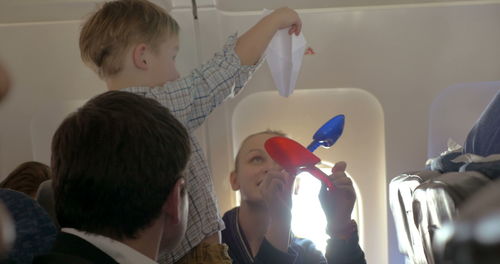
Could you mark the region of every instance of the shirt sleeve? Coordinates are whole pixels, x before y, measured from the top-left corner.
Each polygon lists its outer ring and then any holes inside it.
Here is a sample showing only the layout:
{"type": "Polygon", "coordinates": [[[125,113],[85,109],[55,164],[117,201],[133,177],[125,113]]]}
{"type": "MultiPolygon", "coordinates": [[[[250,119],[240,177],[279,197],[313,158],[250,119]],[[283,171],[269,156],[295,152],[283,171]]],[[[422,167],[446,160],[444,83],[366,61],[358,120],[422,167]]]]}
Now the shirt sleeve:
{"type": "Polygon", "coordinates": [[[365,256],[363,251],[359,245],[359,241],[357,232],[348,239],[349,240],[344,240],[335,238],[329,239],[328,242],[325,256],[329,264],[366,264],[365,256]]]}
{"type": "Polygon", "coordinates": [[[213,58],[191,72],[188,76],[173,82],[169,82],[162,86],[151,88],[144,90],[144,87],[130,88],[126,89],[135,92],[145,92],[145,96],[155,99],[170,110],[188,129],[192,131],[202,124],[206,118],[214,109],[228,98],[233,96],[241,90],[246,84],[257,67],[262,63],[262,59],[254,65],[242,65],[239,58],[234,49],[237,41],[237,33],[229,37],[222,51],[215,54],[213,58]]]}

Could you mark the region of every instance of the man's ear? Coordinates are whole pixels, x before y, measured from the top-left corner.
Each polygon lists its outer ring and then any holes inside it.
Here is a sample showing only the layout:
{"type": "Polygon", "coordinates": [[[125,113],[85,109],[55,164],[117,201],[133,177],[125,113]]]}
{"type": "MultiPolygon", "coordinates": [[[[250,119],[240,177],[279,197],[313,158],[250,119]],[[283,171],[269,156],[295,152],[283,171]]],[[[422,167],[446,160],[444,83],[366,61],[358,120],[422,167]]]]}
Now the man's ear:
{"type": "Polygon", "coordinates": [[[132,53],[134,66],[142,70],[147,70],[148,68],[148,63],[146,53],[147,53],[149,48],[148,45],[144,44],[145,43],[141,43],[136,45],[133,49],[132,53]]]}
{"type": "Polygon", "coordinates": [[[183,216],[183,209],[185,205],[181,204],[185,201],[183,196],[187,195],[186,192],[185,180],[181,177],[176,183],[172,190],[169,194],[163,208],[166,215],[167,220],[171,225],[176,225],[182,222],[183,216]]]}
{"type": "Polygon", "coordinates": [[[230,183],[233,191],[236,191],[240,189],[240,187],[237,177],[237,173],[234,171],[232,171],[230,175],[230,183]]]}

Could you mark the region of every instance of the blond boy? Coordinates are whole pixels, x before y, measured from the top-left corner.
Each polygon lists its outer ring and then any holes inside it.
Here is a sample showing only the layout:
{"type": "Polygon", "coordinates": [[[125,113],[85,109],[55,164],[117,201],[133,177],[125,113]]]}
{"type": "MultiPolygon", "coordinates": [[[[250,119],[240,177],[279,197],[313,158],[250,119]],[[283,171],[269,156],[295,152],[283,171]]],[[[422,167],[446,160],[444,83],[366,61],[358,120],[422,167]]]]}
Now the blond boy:
{"type": "Polygon", "coordinates": [[[92,67],[106,83],[109,90],[118,90],[132,92],[158,101],[170,110],[174,116],[184,124],[190,133],[193,153],[186,172],[190,206],[187,232],[180,246],[170,252],[160,250],[159,263],[174,263],[203,242],[198,248],[205,250],[208,243],[218,244],[220,240],[220,232],[224,227],[219,211],[208,166],[200,147],[192,132],[203,123],[212,110],[227,98],[241,90],[259,64],[260,59],[269,42],[277,30],[290,27],[289,34],[300,34],[301,22],[296,12],[288,8],[281,8],[264,18],[239,38],[235,35],[230,36],[223,49],[210,60],[180,80],[175,65],[175,60],[179,47],[179,27],[176,21],[161,8],[145,0],[119,0],[106,3],[84,23],[80,37],[80,48],[83,61],[92,67]]]}

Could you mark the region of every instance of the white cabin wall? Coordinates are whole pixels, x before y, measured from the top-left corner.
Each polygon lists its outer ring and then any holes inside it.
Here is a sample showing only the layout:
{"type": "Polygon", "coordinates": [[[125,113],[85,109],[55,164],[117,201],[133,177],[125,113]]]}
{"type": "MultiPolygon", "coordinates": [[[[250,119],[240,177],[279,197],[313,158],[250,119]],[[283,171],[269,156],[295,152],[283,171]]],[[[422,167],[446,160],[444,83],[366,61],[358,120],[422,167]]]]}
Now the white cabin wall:
{"type": "MultiPolygon", "coordinates": [[[[1,134],[0,162],[1,174],[2,179],[19,164],[33,159],[30,125],[33,116],[49,106],[70,100],[86,99],[104,91],[104,85],[80,61],[77,40],[79,23],[71,22],[45,22],[39,23],[0,24],[0,34],[2,41],[0,48],[0,55],[4,64],[8,67],[14,81],[13,86],[0,111],[0,121],[2,125],[1,134]]],[[[40,161],[48,164],[48,154],[40,161]]]]}
{"type": "MultiPolygon", "coordinates": [[[[500,42],[497,26],[500,22],[500,4],[494,2],[456,3],[389,6],[316,9],[298,9],[303,21],[303,32],[309,44],[315,51],[317,55],[305,56],[296,89],[311,89],[319,87],[353,87],[363,89],[374,95],[380,102],[384,111],[387,183],[399,173],[423,168],[427,155],[429,113],[432,102],[442,90],[454,84],[498,80],[500,71],[500,54],[498,50],[500,42]]],[[[222,198],[230,191],[227,174],[232,168],[233,147],[231,126],[226,123],[240,101],[253,93],[275,90],[267,65],[263,65],[241,94],[214,111],[209,120],[208,137],[217,193],[222,198]]],[[[219,19],[221,43],[230,34],[236,31],[242,32],[259,20],[260,12],[231,12],[206,9],[201,11],[219,19]]],[[[382,252],[380,259],[368,259],[374,263],[404,263],[404,259],[398,251],[394,227],[389,216],[389,255],[387,260],[382,252]]],[[[213,31],[213,23],[200,23],[202,32],[213,31]]],[[[221,202],[222,211],[234,206],[234,202],[227,199],[221,202]]],[[[213,36],[209,35],[200,42],[213,43],[213,36]]],[[[356,146],[361,152],[364,146],[356,146]]]]}
{"type": "MultiPolygon", "coordinates": [[[[384,112],[385,141],[387,181],[401,172],[422,168],[427,156],[429,114],[432,102],[445,88],[458,83],[468,83],[498,80],[500,71],[500,35],[497,28],[500,23],[500,4],[496,1],[438,1],[444,4],[373,6],[409,2],[404,0],[366,1],[327,1],[338,3],[337,7],[322,8],[313,4],[324,0],[296,2],[309,4],[308,9],[298,9],[304,23],[304,34],[317,55],[305,56],[301,74],[297,83],[297,91],[326,87],[352,87],[366,90],[379,101],[384,112]]],[[[34,0],[20,1],[0,0],[0,59],[9,69],[14,80],[14,88],[0,107],[0,179],[22,162],[35,158],[47,164],[50,150],[36,149],[36,157],[30,129],[33,117],[54,105],[60,106],[75,100],[85,100],[105,90],[103,82],[81,62],[78,49],[78,34],[82,18],[94,9],[101,0],[34,0]]],[[[234,149],[231,117],[238,104],[248,96],[261,91],[275,91],[267,65],[263,65],[240,95],[215,110],[208,122],[208,126],[197,132],[209,155],[209,160],[214,172],[214,184],[223,212],[236,204],[227,179],[233,164],[234,149]]],[[[236,31],[243,32],[259,19],[259,13],[242,11],[242,7],[255,11],[261,8],[248,7],[249,2],[259,7],[259,1],[211,0],[197,0],[199,17],[201,61],[205,60],[221,47],[228,35],[236,31]]],[[[191,0],[156,0],[164,7],[173,9],[171,13],[181,25],[181,49],[178,58],[178,70],[185,75],[198,64],[196,49],[195,24],[192,20],[191,0]]],[[[404,263],[398,251],[393,228],[389,223],[389,260],[369,259],[371,263],[404,263]]],[[[55,128],[55,120],[45,128],[44,134],[47,139],[55,128]]],[[[364,146],[356,146],[361,152],[364,146]]]]}
{"type": "MultiPolygon", "coordinates": [[[[26,4],[20,3],[10,5],[0,2],[0,12],[4,14],[21,14],[39,6],[41,11],[35,16],[6,17],[2,17],[0,25],[0,59],[10,72],[13,80],[13,86],[8,96],[0,106],[0,180],[7,176],[16,166],[25,161],[34,160],[49,164],[50,160],[50,142],[53,133],[66,114],[74,110],[78,106],[75,101],[82,103],[95,95],[106,91],[105,84],[80,59],[78,40],[82,19],[95,10],[97,1],[57,1],[42,3],[34,1],[26,4]],[[58,7],[54,9],[45,8],[47,3],[58,7]],[[69,9],[69,14],[62,12],[69,9]],[[42,142],[33,142],[33,139],[37,140],[42,142]]],[[[179,8],[172,10],[171,14],[179,23],[181,27],[179,60],[177,66],[181,74],[185,75],[197,66],[193,25],[191,8],[179,8]]],[[[172,6],[165,1],[159,0],[156,3],[165,8],[172,6]]],[[[203,134],[199,132],[203,144],[204,142],[203,134]]]]}

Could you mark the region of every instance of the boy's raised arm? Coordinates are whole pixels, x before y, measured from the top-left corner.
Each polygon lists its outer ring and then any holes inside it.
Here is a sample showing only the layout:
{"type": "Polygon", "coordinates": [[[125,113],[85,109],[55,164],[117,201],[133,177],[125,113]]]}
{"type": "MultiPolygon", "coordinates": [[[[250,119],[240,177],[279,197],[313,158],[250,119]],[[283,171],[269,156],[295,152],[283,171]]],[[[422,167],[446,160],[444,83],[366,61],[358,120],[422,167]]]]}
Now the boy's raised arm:
{"type": "Polygon", "coordinates": [[[255,25],[238,38],[235,49],[236,53],[239,57],[242,65],[253,65],[258,62],[277,30],[290,27],[289,34],[294,34],[298,35],[300,33],[302,25],[300,18],[296,12],[289,8],[285,7],[275,10],[274,12],[263,18],[255,25]]]}

